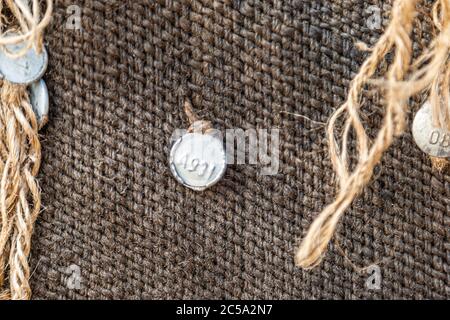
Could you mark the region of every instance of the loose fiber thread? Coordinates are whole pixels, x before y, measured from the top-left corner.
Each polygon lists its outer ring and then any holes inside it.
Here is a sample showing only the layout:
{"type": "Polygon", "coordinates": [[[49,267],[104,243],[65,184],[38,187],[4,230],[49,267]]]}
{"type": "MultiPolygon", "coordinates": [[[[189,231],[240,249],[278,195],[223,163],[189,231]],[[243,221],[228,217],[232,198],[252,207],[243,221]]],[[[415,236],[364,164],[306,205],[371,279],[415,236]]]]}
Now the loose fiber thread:
{"type": "MultiPolygon", "coordinates": [[[[39,125],[29,99],[26,86],[11,83],[3,79],[0,84],[0,214],[0,289],[5,287],[5,275],[9,270],[9,289],[0,290],[0,299],[28,299],[32,296],[29,283],[30,271],[28,260],[34,223],[40,211],[41,205],[40,191],[36,178],[41,162],[41,147],[38,135],[39,125]]],[[[22,55],[30,48],[41,51],[43,44],[43,31],[50,21],[52,9],[52,0],[46,0],[46,11],[41,21],[40,6],[39,0],[33,0],[30,7],[29,2],[18,0],[0,0],[1,26],[0,47],[6,51],[5,45],[17,43],[24,43],[24,49],[20,52],[11,56],[16,57],[22,55]],[[13,19],[19,27],[20,33],[14,36],[7,36],[8,32],[3,33],[3,23],[9,19],[13,19]],[[4,15],[4,9],[8,10],[8,15],[4,15]]]]}
{"type": "Polygon", "coordinates": [[[184,111],[190,123],[190,125],[187,131],[190,133],[194,133],[193,132],[206,134],[211,132],[212,131],[213,131],[212,125],[210,121],[201,120],[195,112],[190,101],[186,99],[184,103],[184,111]]]}
{"type": "Polygon", "coordinates": [[[372,49],[370,54],[351,83],[347,100],[330,118],[327,128],[327,134],[330,156],[337,179],[339,190],[335,200],[322,211],[312,224],[296,253],[295,260],[297,265],[306,269],[316,267],[321,261],[324,253],[334,233],[341,216],[372,178],[374,168],[380,161],[384,152],[389,148],[395,137],[405,132],[407,104],[410,97],[426,90],[430,90],[430,98],[433,108],[433,122],[445,126],[450,126],[450,120],[448,106],[448,93],[450,25],[450,0],[438,0],[433,7],[433,21],[440,31],[428,49],[412,64],[412,41],[410,37],[420,0],[396,0],[393,5],[390,24],[372,49]],[[377,84],[385,97],[385,114],[383,123],[374,141],[370,142],[360,117],[360,97],[365,85],[377,84]],[[354,129],[357,145],[357,163],[350,172],[348,148],[350,129],[354,129]],[[393,60],[383,79],[372,79],[384,57],[393,50],[393,60]],[[340,140],[335,137],[336,122],[345,115],[343,131],[340,140]]]}

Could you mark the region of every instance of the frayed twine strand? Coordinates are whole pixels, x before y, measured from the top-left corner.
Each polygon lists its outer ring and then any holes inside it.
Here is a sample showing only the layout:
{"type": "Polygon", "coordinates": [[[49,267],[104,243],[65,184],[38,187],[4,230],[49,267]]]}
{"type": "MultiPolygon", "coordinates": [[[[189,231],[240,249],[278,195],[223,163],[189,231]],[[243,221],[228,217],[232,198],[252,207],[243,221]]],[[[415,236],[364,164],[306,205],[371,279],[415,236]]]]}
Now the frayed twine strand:
{"type": "Polygon", "coordinates": [[[312,224],[296,253],[295,258],[296,265],[306,269],[313,268],[319,264],[334,233],[340,218],[353,201],[370,181],[373,175],[374,168],[380,161],[384,152],[389,148],[395,137],[403,133],[406,125],[406,117],[409,98],[417,94],[428,91],[433,110],[433,123],[450,129],[449,90],[450,6],[450,0],[437,0],[433,7],[433,20],[439,32],[428,48],[417,60],[412,62],[412,41],[410,36],[420,0],[396,0],[393,5],[390,22],[386,30],[372,49],[368,57],[351,83],[346,102],[336,110],[328,122],[327,133],[329,152],[338,183],[338,193],[335,200],[322,211],[312,224]],[[370,142],[360,116],[360,98],[365,85],[376,84],[384,95],[385,113],[383,122],[374,141],[370,142]],[[350,171],[348,148],[352,128],[355,133],[357,148],[357,163],[350,171]],[[373,79],[375,73],[387,54],[393,50],[393,59],[383,79],[373,79]],[[342,134],[339,139],[335,134],[338,120],[345,119],[342,134]]]}

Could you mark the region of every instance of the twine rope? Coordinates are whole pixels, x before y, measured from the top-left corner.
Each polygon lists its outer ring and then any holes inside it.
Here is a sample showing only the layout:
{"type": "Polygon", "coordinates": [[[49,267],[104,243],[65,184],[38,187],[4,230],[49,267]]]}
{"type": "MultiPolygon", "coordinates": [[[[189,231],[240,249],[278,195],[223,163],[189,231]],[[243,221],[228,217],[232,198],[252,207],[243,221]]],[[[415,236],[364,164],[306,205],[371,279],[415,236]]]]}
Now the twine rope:
{"type": "Polygon", "coordinates": [[[374,168],[380,161],[384,152],[389,148],[395,137],[403,133],[405,129],[408,99],[428,89],[433,110],[433,122],[450,128],[450,114],[448,104],[450,25],[450,0],[437,0],[433,7],[433,20],[439,32],[428,48],[416,61],[412,63],[412,41],[410,37],[420,0],[396,0],[393,5],[390,22],[386,30],[372,49],[370,54],[351,83],[346,102],[334,112],[327,125],[327,136],[329,147],[329,153],[338,184],[338,193],[335,200],[323,210],[313,222],[296,253],[295,261],[298,266],[307,269],[313,268],[319,264],[330,241],[333,236],[340,218],[372,178],[374,168]],[[377,85],[384,95],[385,113],[383,122],[374,141],[370,142],[360,116],[361,112],[360,98],[365,85],[377,85]],[[357,162],[352,171],[349,167],[349,156],[348,146],[352,129],[355,133],[357,149],[357,162]],[[375,73],[387,54],[393,50],[393,59],[383,79],[373,79],[375,73]],[[344,122],[341,137],[336,137],[337,122],[343,118],[344,122]]]}
{"type": "MultiPolygon", "coordinates": [[[[31,105],[26,86],[11,83],[4,79],[0,84],[0,299],[29,299],[31,295],[31,289],[29,284],[30,270],[28,262],[31,246],[31,239],[34,223],[40,211],[41,205],[41,194],[36,178],[41,162],[41,146],[38,135],[39,125],[31,105]],[[5,284],[7,271],[9,271],[9,287],[5,284]],[[10,288],[2,290],[5,286],[10,288]]],[[[40,5],[38,0],[27,1],[19,0],[0,0],[1,24],[0,49],[7,51],[6,45],[24,43],[23,50],[10,56],[18,57],[24,54],[28,49],[33,48],[38,52],[42,50],[43,42],[43,31],[50,21],[52,9],[52,0],[46,0],[46,11],[41,20],[40,5]],[[8,35],[10,28],[5,32],[2,23],[12,17],[20,31],[18,35],[8,35]],[[4,14],[7,9],[7,15],[4,14]]]]}

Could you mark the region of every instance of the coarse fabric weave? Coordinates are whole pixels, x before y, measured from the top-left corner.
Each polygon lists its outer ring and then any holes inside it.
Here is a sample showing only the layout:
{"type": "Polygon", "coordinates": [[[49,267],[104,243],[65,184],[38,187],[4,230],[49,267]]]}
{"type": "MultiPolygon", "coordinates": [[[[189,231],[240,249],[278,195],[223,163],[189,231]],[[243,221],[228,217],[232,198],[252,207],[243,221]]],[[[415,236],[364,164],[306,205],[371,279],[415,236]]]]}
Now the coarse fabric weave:
{"type": "MultiPolygon", "coordinates": [[[[82,1],[57,1],[53,21],[46,36],[50,62],[46,78],[51,98],[50,123],[41,131],[44,157],[39,178],[45,207],[36,225],[31,254],[33,299],[46,299],[394,299],[449,298],[450,228],[450,175],[433,172],[429,158],[416,147],[409,130],[397,140],[385,155],[373,181],[347,212],[341,223],[322,264],[314,270],[304,271],[294,266],[294,252],[315,216],[334,198],[335,188],[323,124],[346,97],[348,85],[367,55],[356,48],[355,42],[374,43],[384,30],[368,25],[379,8],[382,26],[387,24],[392,2],[386,1],[347,0],[333,1],[287,0],[158,0],[90,0],[82,1]],[[224,177],[217,185],[201,193],[184,188],[172,176],[167,162],[173,130],[190,126],[182,108],[185,99],[189,99],[201,117],[222,130],[230,128],[280,130],[280,167],[276,175],[262,175],[259,165],[230,165],[224,177]],[[81,10],[81,31],[68,28],[67,22],[73,12],[67,9],[76,4],[81,10]],[[375,263],[381,270],[380,289],[374,288],[370,275],[364,268],[375,263]],[[80,271],[80,287],[74,280],[80,271]]],[[[364,123],[374,131],[382,121],[382,111],[374,107],[364,123]]]]}

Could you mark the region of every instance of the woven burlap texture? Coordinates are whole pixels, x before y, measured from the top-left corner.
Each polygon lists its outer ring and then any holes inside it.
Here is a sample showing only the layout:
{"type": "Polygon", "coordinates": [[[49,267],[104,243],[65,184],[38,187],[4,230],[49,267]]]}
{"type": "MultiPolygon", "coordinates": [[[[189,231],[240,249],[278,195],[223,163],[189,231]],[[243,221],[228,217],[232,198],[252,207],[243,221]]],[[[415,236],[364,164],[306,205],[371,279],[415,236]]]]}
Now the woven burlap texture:
{"type": "MultiPolygon", "coordinates": [[[[357,40],[373,45],[383,30],[367,26],[374,11],[369,6],[379,7],[383,24],[389,19],[390,2],[353,0],[333,1],[279,0],[265,1],[121,1],[66,1],[56,2],[53,21],[46,38],[51,63],[46,78],[51,94],[50,122],[42,132],[43,162],[39,177],[45,209],[37,222],[32,248],[32,288],[36,299],[70,299],[267,298],[324,298],[337,299],[384,298],[449,298],[449,240],[450,176],[432,171],[430,160],[415,146],[409,129],[387,152],[373,182],[348,210],[321,265],[312,271],[304,271],[294,266],[294,252],[315,216],[332,200],[336,190],[322,124],[345,99],[349,83],[367,54],[356,49],[357,40]],[[280,168],[277,175],[263,176],[258,165],[231,165],[220,183],[202,194],[185,188],[171,176],[168,161],[171,135],[175,129],[189,127],[182,105],[189,98],[199,115],[219,129],[236,128],[280,129],[280,168]],[[376,262],[381,270],[381,288],[375,291],[367,287],[368,273],[353,266],[365,267],[376,262]],[[70,15],[66,10],[72,4],[80,6],[82,30],[68,29],[66,23],[70,15]],[[69,285],[79,267],[81,281],[79,289],[69,285]],[[288,113],[301,114],[312,121],[288,113]]],[[[364,121],[376,130],[383,115],[374,102],[372,114],[364,121]]]]}

